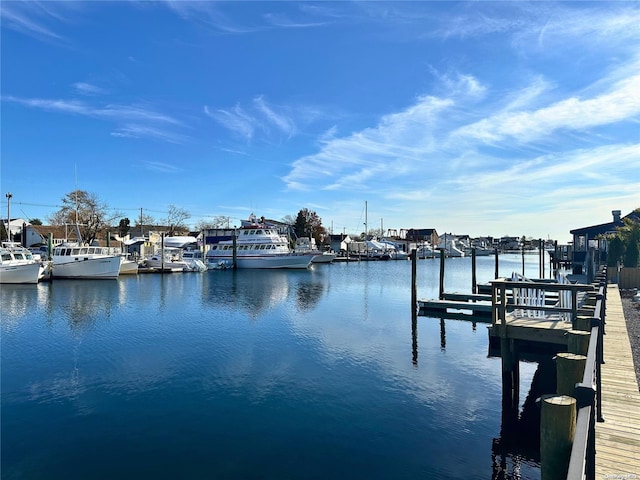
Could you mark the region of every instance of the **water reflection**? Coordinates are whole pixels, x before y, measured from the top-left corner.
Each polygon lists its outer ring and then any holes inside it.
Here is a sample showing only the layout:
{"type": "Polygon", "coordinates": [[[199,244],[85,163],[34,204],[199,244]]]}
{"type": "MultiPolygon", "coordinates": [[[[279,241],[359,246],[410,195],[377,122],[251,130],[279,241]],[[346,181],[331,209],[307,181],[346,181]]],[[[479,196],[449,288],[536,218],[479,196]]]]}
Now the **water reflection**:
{"type": "Polygon", "coordinates": [[[298,310],[303,311],[315,308],[325,292],[324,284],[306,271],[302,272],[274,270],[240,270],[238,271],[216,271],[208,272],[204,277],[202,289],[202,299],[203,303],[220,308],[236,310],[240,309],[254,318],[268,310],[272,309],[281,304],[293,299],[298,310]]]}
{"type": "Polygon", "coordinates": [[[503,404],[500,436],[492,441],[492,461],[493,467],[492,480],[508,480],[521,478],[521,470],[525,464],[530,467],[538,467],[540,460],[540,409],[535,400],[541,396],[555,391],[555,375],[556,369],[553,360],[547,359],[539,363],[533,377],[530,389],[520,411],[503,404]]]}

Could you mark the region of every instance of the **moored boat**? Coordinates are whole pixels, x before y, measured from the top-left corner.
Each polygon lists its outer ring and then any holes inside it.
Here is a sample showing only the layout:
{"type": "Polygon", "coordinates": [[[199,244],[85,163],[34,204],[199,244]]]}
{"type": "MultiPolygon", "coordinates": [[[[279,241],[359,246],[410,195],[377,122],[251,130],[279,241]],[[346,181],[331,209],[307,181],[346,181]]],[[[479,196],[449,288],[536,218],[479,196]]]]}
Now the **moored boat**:
{"type": "Polygon", "coordinates": [[[53,249],[52,258],[52,277],[58,278],[99,279],[113,279],[117,278],[120,272],[121,264],[124,258],[119,255],[110,253],[108,248],[97,246],[88,246],[75,243],[77,244],[64,244],[53,249]]]}
{"type": "Polygon", "coordinates": [[[0,251],[0,284],[21,284],[25,283],[30,284],[37,283],[43,274],[45,268],[41,262],[36,261],[31,252],[27,249],[14,242],[3,242],[0,251]]]}
{"type": "Polygon", "coordinates": [[[233,266],[234,260],[236,268],[249,269],[275,269],[279,268],[298,269],[307,269],[316,253],[295,253],[290,249],[287,237],[280,234],[277,229],[258,222],[254,215],[250,215],[250,221],[245,223],[237,232],[234,246],[234,239],[221,241],[211,246],[206,255],[206,262],[210,269],[228,268],[233,266]]]}

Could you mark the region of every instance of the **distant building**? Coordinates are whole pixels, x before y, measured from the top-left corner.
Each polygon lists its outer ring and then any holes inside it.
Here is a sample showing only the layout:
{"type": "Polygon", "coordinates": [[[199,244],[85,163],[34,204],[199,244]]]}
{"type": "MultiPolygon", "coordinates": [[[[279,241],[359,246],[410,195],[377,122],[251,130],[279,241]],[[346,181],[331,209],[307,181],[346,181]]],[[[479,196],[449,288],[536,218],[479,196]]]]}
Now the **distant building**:
{"type": "Polygon", "coordinates": [[[436,229],[432,228],[416,229],[412,228],[405,231],[405,240],[410,243],[418,243],[427,242],[433,246],[437,246],[439,242],[439,237],[437,233],[436,229]]]}

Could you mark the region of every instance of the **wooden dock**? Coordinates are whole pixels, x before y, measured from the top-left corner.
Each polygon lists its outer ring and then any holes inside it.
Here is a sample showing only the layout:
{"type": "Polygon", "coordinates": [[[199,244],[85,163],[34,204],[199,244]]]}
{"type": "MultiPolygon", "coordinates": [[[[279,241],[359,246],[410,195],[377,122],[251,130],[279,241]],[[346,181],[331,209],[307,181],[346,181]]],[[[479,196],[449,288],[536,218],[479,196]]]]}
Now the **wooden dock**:
{"type": "Polygon", "coordinates": [[[619,292],[617,285],[608,285],[606,323],[604,341],[604,363],[601,367],[602,395],[602,414],[605,421],[596,423],[596,479],[611,478],[640,479],[640,394],[634,369],[632,353],[619,292]]]}
{"type": "Polygon", "coordinates": [[[450,293],[442,293],[442,299],[432,300],[418,300],[418,311],[420,315],[425,316],[433,315],[438,316],[460,315],[473,317],[478,321],[484,321],[491,324],[492,306],[490,295],[450,293]]]}

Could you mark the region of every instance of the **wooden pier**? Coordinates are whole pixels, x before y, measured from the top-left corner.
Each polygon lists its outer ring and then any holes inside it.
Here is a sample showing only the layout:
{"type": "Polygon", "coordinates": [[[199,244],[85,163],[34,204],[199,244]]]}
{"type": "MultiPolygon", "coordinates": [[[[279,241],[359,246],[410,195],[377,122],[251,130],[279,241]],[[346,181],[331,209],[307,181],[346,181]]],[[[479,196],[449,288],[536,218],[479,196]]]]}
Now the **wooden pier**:
{"type": "Polygon", "coordinates": [[[613,478],[640,479],[640,392],[634,370],[633,359],[619,292],[617,285],[608,285],[607,292],[606,334],[604,338],[604,363],[601,367],[602,411],[604,422],[598,422],[595,427],[596,449],[595,473],[597,479],[613,478]]]}

